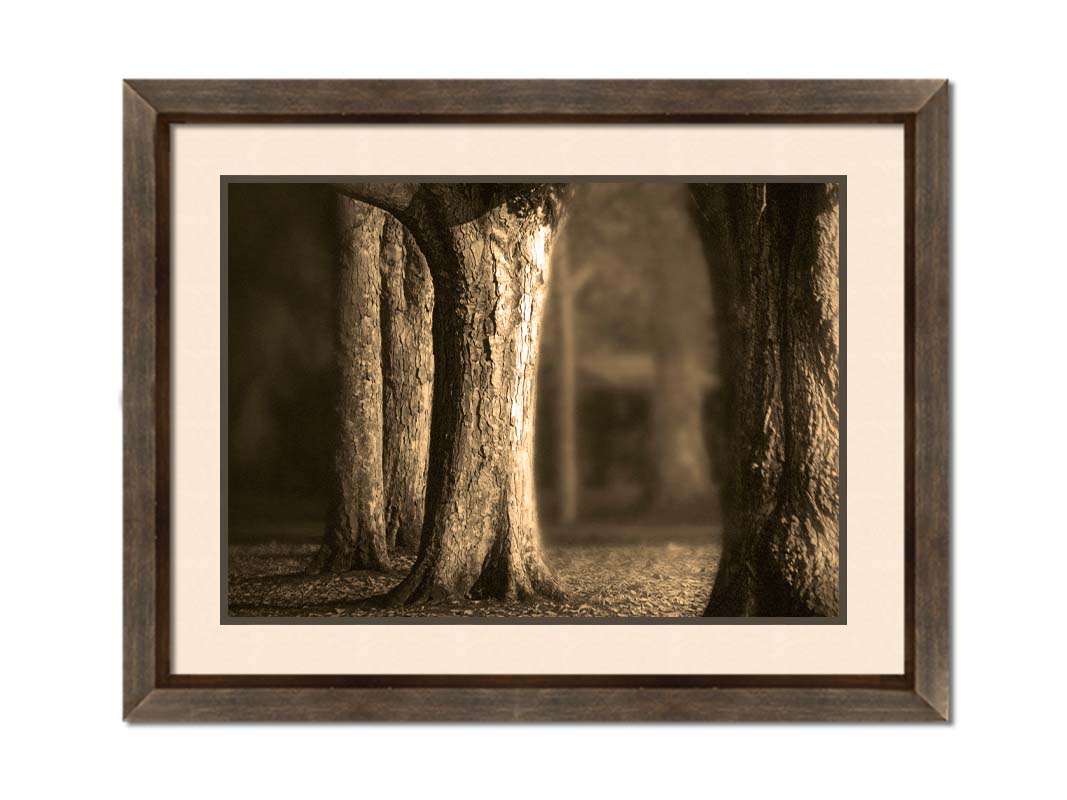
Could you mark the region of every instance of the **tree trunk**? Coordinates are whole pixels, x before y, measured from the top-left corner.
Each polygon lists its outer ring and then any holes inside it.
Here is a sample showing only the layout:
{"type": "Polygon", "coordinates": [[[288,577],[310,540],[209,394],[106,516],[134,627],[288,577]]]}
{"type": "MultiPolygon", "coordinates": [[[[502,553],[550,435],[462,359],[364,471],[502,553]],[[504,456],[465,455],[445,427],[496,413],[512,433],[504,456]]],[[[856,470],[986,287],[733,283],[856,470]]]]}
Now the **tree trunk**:
{"type": "Polygon", "coordinates": [[[339,195],[337,201],[340,236],[340,260],[337,291],[336,354],[339,379],[339,394],[336,406],[335,449],[324,542],[308,569],[313,572],[358,569],[386,570],[390,566],[385,533],[381,442],[382,420],[382,391],[380,301],[381,286],[380,247],[384,218],[383,211],[339,195]]]}
{"type": "Polygon", "coordinates": [[[411,573],[390,595],[392,601],[407,603],[434,602],[463,596],[514,599],[561,595],[559,587],[543,561],[533,482],[534,398],[541,316],[549,265],[549,254],[565,188],[546,185],[463,184],[347,185],[343,190],[392,210],[415,236],[426,258],[434,281],[434,391],[425,516],[418,557],[411,573]]]}
{"type": "Polygon", "coordinates": [[[724,548],[706,616],[834,616],[839,609],[838,228],[837,188],[832,184],[736,184],[693,186],[693,193],[705,222],[705,234],[720,330],[724,421],[728,445],[724,452],[724,548]]]}
{"type": "Polygon", "coordinates": [[[383,467],[386,536],[389,549],[413,549],[418,546],[423,520],[431,414],[433,363],[431,326],[433,303],[433,289],[426,261],[411,235],[394,216],[386,214],[381,241],[381,265],[382,275],[381,320],[383,391],[383,467]]]}

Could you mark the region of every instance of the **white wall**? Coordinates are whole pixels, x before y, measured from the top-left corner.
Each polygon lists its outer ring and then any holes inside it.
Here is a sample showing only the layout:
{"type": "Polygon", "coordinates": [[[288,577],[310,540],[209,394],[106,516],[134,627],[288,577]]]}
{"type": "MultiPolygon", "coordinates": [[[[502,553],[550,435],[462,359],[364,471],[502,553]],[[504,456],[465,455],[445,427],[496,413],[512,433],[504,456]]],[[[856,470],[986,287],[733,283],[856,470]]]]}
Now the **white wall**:
{"type": "Polygon", "coordinates": [[[3,783],[24,783],[11,797],[102,791],[113,797],[154,796],[409,796],[422,789],[444,797],[498,790],[514,796],[750,796],[831,797],[852,789],[866,798],[924,796],[956,790],[1029,794],[1055,784],[1063,742],[1057,723],[1064,710],[1060,575],[1065,563],[1064,454],[1065,181],[1061,123],[1063,26],[1042,3],[1013,2],[994,13],[934,2],[685,4],[659,0],[635,8],[578,2],[436,4],[419,10],[383,0],[356,14],[356,4],[183,2],[141,3],[8,4],[3,22],[0,343],[5,376],[0,391],[0,468],[4,627],[2,726],[8,736],[3,783]],[[866,726],[480,727],[128,727],[120,722],[121,382],[120,78],[127,77],[429,77],[950,77],[955,84],[955,294],[956,310],[955,723],[949,727],[866,726]]]}

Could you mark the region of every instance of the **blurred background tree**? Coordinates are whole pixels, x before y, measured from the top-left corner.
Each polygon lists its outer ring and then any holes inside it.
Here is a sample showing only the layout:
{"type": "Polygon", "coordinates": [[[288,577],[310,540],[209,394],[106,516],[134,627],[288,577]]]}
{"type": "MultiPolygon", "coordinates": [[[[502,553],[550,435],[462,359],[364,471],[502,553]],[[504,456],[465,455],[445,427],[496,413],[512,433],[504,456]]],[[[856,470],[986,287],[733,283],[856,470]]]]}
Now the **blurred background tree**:
{"type": "Polygon", "coordinates": [[[707,266],[685,184],[592,183],[579,185],[562,236],[553,255],[552,295],[546,313],[546,333],[539,431],[539,475],[544,503],[564,524],[576,519],[652,513],[659,520],[707,520],[716,502],[707,452],[714,427],[714,397],[718,384],[707,266]]]}

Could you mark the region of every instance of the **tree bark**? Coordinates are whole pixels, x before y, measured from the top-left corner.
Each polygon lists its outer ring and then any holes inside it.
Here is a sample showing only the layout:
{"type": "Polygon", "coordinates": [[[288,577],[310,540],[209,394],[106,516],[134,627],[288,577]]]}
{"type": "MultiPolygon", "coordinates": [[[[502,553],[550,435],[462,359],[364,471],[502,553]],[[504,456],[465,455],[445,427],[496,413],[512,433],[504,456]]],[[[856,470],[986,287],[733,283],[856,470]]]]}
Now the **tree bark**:
{"type": "Polygon", "coordinates": [[[728,445],[723,453],[724,550],[705,616],[834,616],[839,610],[838,209],[836,184],[735,184],[693,186],[693,193],[702,217],[720,329],[724,424],[728,445]]]}
{"type": "Polygon", "coordinates": [[[382,390],[380,300],[381,289],[380,246],[385,215],[378,209],[338,194],[337,205],[340,236],[340,259],[337,290],[336,353],[339,384],[335,424],[335,450],[324,540],[308,571],[344,572],[350,569],[387,570],[390,566],[385,530],[382,464],[382,390]]]}
{"type": "Polygon", "coordinates": [[[427,264],[413,237],[395,217],[386,214],[381,237],[381,266],[382,274],[381,319],[383,393],[383,466],[386,538],[389,549],[413,549],[418,546],[423,521],[431,413],[433,365],[432,334],[433,289],[427,264]]]}
{"type": "MultiPolygon", "coordinates": [[[[391,601],[405,603],[435,602],[463,596],[514,599],[561,595],[561,589],[543,561],[533,481],[533,434],[538,348],[551,245],[560,214],[565,188],[549,185],[462,184],[422,184],[401,206],[393,206],[401,221],[412,231],[428,262],[434,285],[433,335],[434,351],[433,408],[425,514],[418,557],[410,575],[390,594],[391,601]]],[[[374,202],[374,191],[364,195],[359,185],[348,185],[345,192],[374,202]]]]}

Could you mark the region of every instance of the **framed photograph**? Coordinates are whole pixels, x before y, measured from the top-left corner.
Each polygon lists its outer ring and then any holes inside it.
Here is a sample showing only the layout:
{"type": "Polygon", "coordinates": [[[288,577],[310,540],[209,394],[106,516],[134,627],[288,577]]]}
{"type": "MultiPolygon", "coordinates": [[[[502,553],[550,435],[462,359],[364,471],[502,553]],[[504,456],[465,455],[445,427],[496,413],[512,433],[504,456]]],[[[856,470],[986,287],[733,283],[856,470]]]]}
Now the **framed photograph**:
{"type": "Polygon", "coordinates": [[[129,81],[124,87],[124,715],[129,721],[330,720],[852,720],[937,721],[949,718],[949,138],[949,84],[939,81],[129,81]]]}

